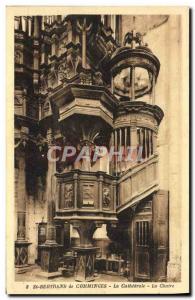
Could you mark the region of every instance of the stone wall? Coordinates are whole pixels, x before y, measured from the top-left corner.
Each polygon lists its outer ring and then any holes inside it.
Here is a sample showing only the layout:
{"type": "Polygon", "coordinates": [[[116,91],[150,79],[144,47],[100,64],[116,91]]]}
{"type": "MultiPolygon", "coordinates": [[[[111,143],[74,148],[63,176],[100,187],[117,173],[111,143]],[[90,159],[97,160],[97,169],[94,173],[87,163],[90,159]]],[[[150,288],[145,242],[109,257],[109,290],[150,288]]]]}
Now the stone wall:
{"type": "MultiPolygon", "coordinates": [[[[180,158],[182,152],[180,139],[182,130],[182,101],[186,101],[181,96],[181,58],[182,60],[181,51],[181,20],[179,15],[171,15],[163,21],[162,16],[153,18],[153,24],[151,24],[151,19],[148,15],[148,19],[142,16],[137,17],[137,24],[143,20],[143,24],[137,29],[145,31],[144,42],[148,43],[148,46],[159,59],[161,64],[160,72],[158,77],[155,94],[156,96],[156,104],[162,108],[164,112],[164,117],[159,130],[157,147],[159,155],[159,178],[160,188],[169,191],[169,248],[170,246],[168,269],[168,280],[172,281],[176,281],[180,280],[181,257],[181,242],[180,238],[181,228],[181,202],[186,200],[182,198],[181,187],[181,177],[182,171],[180,158]]],[[[129,26],[132,22],[129,17],[123,16],[123,34],[130,30],[129,26]]]]}

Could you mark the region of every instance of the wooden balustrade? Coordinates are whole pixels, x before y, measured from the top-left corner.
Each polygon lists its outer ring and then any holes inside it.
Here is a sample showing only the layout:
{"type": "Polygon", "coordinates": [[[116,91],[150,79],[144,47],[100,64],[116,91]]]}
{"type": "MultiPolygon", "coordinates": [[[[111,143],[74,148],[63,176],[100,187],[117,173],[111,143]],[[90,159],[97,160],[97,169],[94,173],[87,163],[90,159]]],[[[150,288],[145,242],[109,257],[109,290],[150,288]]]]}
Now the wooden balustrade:
{"type": "Polygon", "coordinates": [[[117,212],[121,212],[124,209],[135,204],[138,201],[145,197],[149,194],[158,189],[157,171],[157,167],[158,159],[157,155],[153,155],[150,159],[133,167],[123,174],[118,181],[119,196],[118,203],[117,212]]]}
{"type": "Polygon", "coordinates": [[[128,169],[133,165],[137,164],[139,159],[146,160],[150,158],[155,152],[155,134],[152,129],[141,127],[132,126],[130,127],[126,127],[116,128],[113,133],[112,138],[112,144],[114,147],[116,153],[120,153],[120,147],[123,147],[123,156],[122,161],[118,159],[119,154],[116,155],[114,161],[111,165],[111,173],[118,175],[128,169]],[[135,161],[127,161],[128,151],[130,151],[128,147],[132,147],[131,152],[132,150],[132,159],[135,159],[135,161]],[[137,157],[135,153],[137,147],[137,157]],[[141,155],[139,154],[141,150],[141,155]]]}

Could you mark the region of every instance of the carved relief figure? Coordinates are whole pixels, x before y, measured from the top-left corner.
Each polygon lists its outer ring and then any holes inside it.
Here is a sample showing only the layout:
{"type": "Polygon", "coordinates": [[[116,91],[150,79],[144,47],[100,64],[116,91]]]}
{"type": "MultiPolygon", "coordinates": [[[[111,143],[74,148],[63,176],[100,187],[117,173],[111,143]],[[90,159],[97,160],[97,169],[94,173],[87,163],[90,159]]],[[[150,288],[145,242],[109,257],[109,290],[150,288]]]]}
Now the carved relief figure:
{"type": "Polygon", "coordinates": [[[64,208],[71,208],[73,205],[73,185],[71,184],[67,184],[65,185],[64,194],[64,208]]]}
{"type": "Polygon", "coordinates": [[[65,62],[61,63],[58,68],[58,74],[59,80],[61,80],[65,78],[68,79],[70,78],[70,67],[69,69],[68,65],[66,60],[65,62]]]}
{"type": "Polygon", "coordinates": [[[107,187],[106,186],[103,190],[103,207],[105,208],[109,208],[111,201],[110,189],[107,187]]]}

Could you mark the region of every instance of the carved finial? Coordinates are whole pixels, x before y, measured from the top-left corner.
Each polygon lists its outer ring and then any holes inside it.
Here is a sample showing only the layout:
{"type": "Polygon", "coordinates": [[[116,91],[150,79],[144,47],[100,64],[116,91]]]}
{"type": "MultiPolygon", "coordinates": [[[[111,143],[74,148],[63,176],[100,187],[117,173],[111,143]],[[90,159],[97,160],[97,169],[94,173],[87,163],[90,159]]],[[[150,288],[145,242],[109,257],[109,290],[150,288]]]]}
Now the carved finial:
{"type": "Polygon", "coordinates": [[[132,32],[127,32],[124,38],[124,46],[129,45],[130,45],[132,49],[135,48],[135,44],[142,45],[143,45],[143,37],[141,33],[139,32],[135,32],[135,30],[130,31],[132,32]]]}
{"type": "Polygon", "coordinates": [[[77,21],[77,25],[78,29],[82,32],[84,31],[89,32],[92,26],[92,23],[87,27],[86,17],[84,17],[82,25],[79,21],[77,21]]]}
{"type": "Polygon", "coordinates": [[[83,22],[81,25],[79,21],[77,21],[77,27],[82,34],[82,66],[85,70],[86,66],[86,46],[87,40],[86,42],[87,37],[87,33],[91,30],[92,24],[91,22],[89,26],[87,26],[86,16],[85,18],[84,16],[83,22]]]}

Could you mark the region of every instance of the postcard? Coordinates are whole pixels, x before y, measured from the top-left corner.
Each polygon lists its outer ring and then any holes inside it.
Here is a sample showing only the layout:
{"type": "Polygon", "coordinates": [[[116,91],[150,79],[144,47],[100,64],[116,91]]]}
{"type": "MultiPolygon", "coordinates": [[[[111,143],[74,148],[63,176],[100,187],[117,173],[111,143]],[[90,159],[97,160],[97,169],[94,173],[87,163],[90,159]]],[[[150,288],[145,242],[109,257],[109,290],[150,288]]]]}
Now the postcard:
{"type": "Polygon", "coordinates": [[[189,7],[121,7],[113,7],[7,6],[7,242],[7,283],[6,290],[8,294],[114,295],[119,294],[186,294],[190,293],[189,282],[189,227],[189,117],[189,7]]]}

